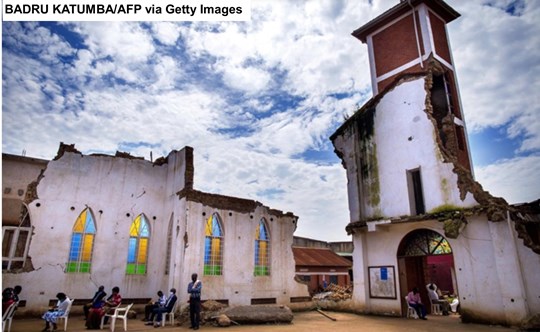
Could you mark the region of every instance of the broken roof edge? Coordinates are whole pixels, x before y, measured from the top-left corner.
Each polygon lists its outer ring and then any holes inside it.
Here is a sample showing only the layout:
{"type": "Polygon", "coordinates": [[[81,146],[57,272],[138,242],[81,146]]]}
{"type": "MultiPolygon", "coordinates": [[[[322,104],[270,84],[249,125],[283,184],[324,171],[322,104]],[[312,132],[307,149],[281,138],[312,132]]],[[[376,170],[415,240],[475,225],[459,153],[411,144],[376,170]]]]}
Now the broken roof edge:
{"type": "Polygon", "coordinates": [[[376,106],[385,95],[391,91],[397,86],[403,82],[411,79],[425,77],[428,73],[427,69],[422,71],[406,73],[404,73],[396,76],[393,82],[388,85],[385,89],[364,103],[364,105],[357,109],[354,114],[347,118],[343,124],[339,127],[336,130],[329,138],[332,142],[340,135],[344,132],[348,126],[355,121],[360,117],[362,117],[367,110],[376,106]]]}
{"type": "Polygon", "coordinates": [[[105,157],[122,158],[132,160],[138,160],[145,161],[151,163],[155,166],[160,166],[164,164],[167,164],[172,154],[180,152],[186,149],[186,155],[191,155],[191,167],[193,167],[193,148],[189,146],[186,146],[180,150],[175,149],[170,151],[166,157],[163,156],[156,159],[155,161],[147,160],[143,157],[139,156],[134,156],[127,152],[117,150],[114,155],[102,153],[97,153],[85,154],[80,151],[75,147],[75,143],[71,144],[67,144],[61,141],[56,155],[52,160],[58,160],[66,153],[71,153],[78,154],[82,156],[105,157]]]}
{"type": "Polygon", "coordinates": [[[352,32],[351,35],[360,40],[361,42],[366,43],[366,37],[386,22],[395,19],[409,11],[411,6],[415,7],[422,3],[430,3],[427,5],[445,20],[445,23],[449,23],[462,15],[460,14],[442,0],[417,0],[403,1],[379,15],[367,23],[352,32]]]}
{"type": "Polygon", "coordinates": [[[31,163],[47,165],[48,164],[50,160],[32,157],[30,157],[22,155],[17,155],[6,153],[2,153],[2,160],[19,161],[29,162],[31,163]]]}
{"type": "Polygon", "coordinates": [[[255,211],[257,207],[260,207],[267,210],[268,214],[278,217],[290,217],[298,220],[298,217],[291,212],[284,212],[280,210],[270,208],[258,201],[242,198],[211,193],[207,193],[187,187],[176,193],[180,199],[184,198],[188,201],[202,204],[216,209],[225,210],[229,210],[242,213],[251,213],[255,211]]]}

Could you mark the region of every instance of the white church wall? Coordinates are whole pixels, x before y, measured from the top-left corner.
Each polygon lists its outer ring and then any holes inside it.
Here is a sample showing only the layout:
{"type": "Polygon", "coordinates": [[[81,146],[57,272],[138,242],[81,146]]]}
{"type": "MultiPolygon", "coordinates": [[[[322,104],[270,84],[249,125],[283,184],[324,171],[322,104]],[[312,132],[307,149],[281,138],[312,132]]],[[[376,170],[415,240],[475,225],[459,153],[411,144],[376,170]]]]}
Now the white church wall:
{"type": "Polygon", "coordinates": [[[477,204],[471,197],[464,202],[459,199],[459,191],[457,187],[457,176],[452,172],[453,164],[443,163],[441,153],[435,139],[436,134],[433,123],[425,112],[425,105],[426,93],[424,89],[424,79],[420,78],[413,81],[405,82],[397,86],[383,97],[377,107],[375,118],[375,138],[377,150],[377,160],[379,169],[380,195],[380,207],[382,215],[386,217],[394,217],[411,214],[409,201],[403,198],[408,196],[407,171],[419,168],[421,172],[425,209],[429,211],[442,205],[452,205],[462,207],[469,207],[477,204]],[[429,179],[439,179],[434,181],[429,179]]]}
{"type": "Polygon", "coordinates": [[[461,308],[465,320],[472,320],[517,325],[537,308],[535,302],[528,299],[534,299],[529,289],[537,289],[537,281],[533,283],[530,276],[533,269],[538,273],[538,256],[515,240],[513,228],[513,222],[491,222],[483,215],[469,217],[467,225],[457,239],[449,241],[453,248],[461,308]],[[532,263],[532,270],[523,267],[524,260],[532,263]],[[530,254],[524,251],[529,250],[530,254]]]}
{"type": "Polygon", "coordinates": [[[252,299],[275,298],[278,304],[289,304],[291,298],[309,296],[307,286],[295,281],[295,264],[292,251],[293,235],[296,228],[297,216],[270,209],[257,202],[230,197],[200,193],[204,197],[218,197],[237,202],[252,202],[254,207],[250,212],[243,209],[218,209],[187,199],[178,193],[191,190],[193,169],[191,147],[180,151],[172,152],[165,163],[157,163],[131,158],[107,156],[85,156],[72,152],[64,152],[60,159],[50,162],[37,189],[37,198],[30,203],[29,208],[34,229],[29,252],[33,268],[27,273],[3,273],[3,283],[7,285],[23,285],[22,299],[28,300],[23,311],[37,313],[47,310],[49,301],[61,290],[72,298],[81,299],[91,297],[99,285],[104,285],[109,295],[113,286],[118,286],[124,298],[154,297],[157,290],[167,291],[174,286],[183,304],[187,301],[187,286],[192,272],[198,272],[204,284],[203,299],[227,299],[231,305],[250,304],[252,299]],[[73,227],[80,213],[87,207],[92,209],[96,228],[91,273],[66,273],[65,269],[69,254],[73,227]],[[224,227],[224,270],[222,276],[203,276],[205,220],[215,212],[219,213],[224,227]],[[128,243],[131,223],[140,213],[144,213],[150,226],[147,271],[145,275],[126,275],[128,243]],[[271,274],[267,277],[254,277],[254,253],[255,231],[262,217],[266,219],[271,239],[271,274]],[[166,260],[169,230],[171,234],[170,260],[166,260]]]}
{"type": "Polygon", "coordinates": [[[56,293],[61,291],[73,298],[90,298],[99,285],[104,285],[109,295],[113,286],[119,286],[123,297],[154,297],[155,292],[163,286],[164,262],[161,253],[166,253],[166,241],[159,241],[165,239],[173,201],[164,196],[168,169],[167,165],[157,166],[148,161],[106,156],[84,156],[66,151],[59,160],[51,160],[37,188],[37,197],[29,206],[34,231],[29,252],[34,270],[26,273],[3,274],[3,282],[7,284],[21,284],[23,288],[23,298],[27,300],[26,310],[42,310],[47,308],[49,299],[53,299],[56,293]],[[80,213],[87,207],[92,209],[96,228],[91,273],[65,273],[69,253],[73,226],[80,213]],[[144,213],[150,226],[150,237],[146,275],[126,275],[126,268],[129,234],[131,223],[140,213],[144,213]]]}
{"type": "MultiPolygon", "coordinates": [[[[538,304],[534,300],[534,290],[537,286],[537,271],[540,267],[538,256],[512,239],[513,228],[506,222],[491,223],[484,215],[468,217],[468,223],[457,239],[446,238],[452,248],[457,282],[458,293],[462,311],[467,317],[480,321],[500,322],[506,324],[517,324],[529,314],[538,312],[538,304]]],[[[354,267],[354,287],[353,300],[356,311],[387,315],[400,315],[403,294],[400,294],[401,285],[398,275],[404,271],[399,271],[397,257],[398,247],[404,237],[410,232],[417,229],[430,229],[444,236],[443,223],[435,220],[415,222],[386,224],[368,223],[368,227],[363,231],[358,231],[352,236],[355,248],[353,253],[354,267]],[[396,299],[379,299],[370,297],[367,271],[369,266],[394,266],[396,279],[396,299]]],[[[421,288],[426,285],[416,285],[421,288]]]]}
{"type": "Polygon", "coordinates": [[[518,258],[516,262],[520,269],[523,280],[526,297],[526,301],[528,305],[528,310],[529,314],[540,313],[540,268],[540,255],[535,253],[529,248],[523,245],[523,240],[517,237],[517,233],[512,226],[512,231],[513,237],[516,242],[516,246],[518,258]]]}
{"type": "MultiPolygon", "coordinates": [[[[363,143],[354,127],[354,119],[349,126],[333,138],[333,143],[340,155],[347,170],[349,206],[351,221],[388,218],[414,214],[411,210],[411,203],[409,197],[410,186],[407,179],[407,171],[420,169],[426,213],[441,206],[470,207],[478,204],[469,192],[463,201],[457,186],[458,178],[452,170],[455,165],[443,161],[442,155],[436,139],[437,134],[434,125],[425,110],[426,93],[424,87],[425,82],[423,77],[402,83],[385,94],[375,106],[373,133],[370,145],[375,152],[375,161],[365,161],[375,164],[376,170],[371,172],[369,180],[358,178],[363,173],[358,164],[360,158],[366,157],[359,149],[363,143]],[[438,179],[433,181],[428,179],[438,179]]],[[[361,121],[370,121],[366,118],[361,121]]]]}
{"type": "MultiPolygon", "coordinates": [[[[262,206],[257,207],[254,211],[244,213],[225,209],[218,209],[195,202],[188,202],[189,214],[187,232],[188,243],[185,253],[185,258],[182,274],[182,282],[186,288],[192,273],[196,272],[203,283],[202,299],[228,300],[230,305],[250,305],[252,299],[275,298],[277,303],[288,304],[291,297],[297,297],[308,296],[307,286],[294,281],[295,267],[292,249],[293,233],[296,227],[296,216],[277,216],[269,213],[269,209],[262,206]],[[223,274],[218,276],[203,276],[204,255],[205,222],[214,213],[218,213],[223,225],[223,274]],[[271,248],[271,269],[270,276],[254,276],[255,234],[261,218],[265,218],[269,229],[271,248]]],[[[182,294],[181,298],[187,299],[187,294],[182,294]]]]}
{"type": "Polygon", "coordinates": [[[350,221],[358,221],[362,219],[361,207],[360,206],[362,196],[360,193],[361,187],[359,184],[359,173],[361,175],[357,161],[357,149],[355,148],[356,144],[355,144],[358,139],[355,134],[355,130],[349,129],[344,131],[343,134],[336,137],[333,143],[337,151],[339,151],[342,155],[341,159],[346,169],[348,202],[350,221]]]}

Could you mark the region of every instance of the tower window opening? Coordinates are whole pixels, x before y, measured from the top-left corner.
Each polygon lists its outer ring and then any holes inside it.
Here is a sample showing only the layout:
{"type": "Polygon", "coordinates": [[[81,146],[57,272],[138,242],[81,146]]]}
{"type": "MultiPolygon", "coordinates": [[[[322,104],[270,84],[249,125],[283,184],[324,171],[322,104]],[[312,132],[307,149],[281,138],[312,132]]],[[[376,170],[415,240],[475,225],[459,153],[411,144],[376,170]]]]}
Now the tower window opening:
{"type": "Polygon", "coordinates": [[[419,215],[425,213],[425,207],[423,193],[420,168],[416,169],[407,171],[407,180],[408,186],[411,215],[419,215]]]}

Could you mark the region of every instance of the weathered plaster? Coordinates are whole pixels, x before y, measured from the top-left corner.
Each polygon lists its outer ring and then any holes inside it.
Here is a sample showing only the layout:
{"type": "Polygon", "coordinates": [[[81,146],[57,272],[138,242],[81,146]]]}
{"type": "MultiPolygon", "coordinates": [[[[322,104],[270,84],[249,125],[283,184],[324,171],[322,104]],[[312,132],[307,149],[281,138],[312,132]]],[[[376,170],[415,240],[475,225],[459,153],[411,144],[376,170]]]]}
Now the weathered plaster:
{"type": "Polygon", "coordinates": [[[23,299],[27,300],[26,308],[21,310],[36,314],[45,310],[49,302],[59,290],[74,298],[89,298],[100,284],[106,286],[108,293],[113,286],[119,286],[123,298],[139,298],[154,297],[156,291],[176,287],[181,303],[187,302],[187,286],[192,272],[198,272],[204,283],[202,298],[228,300],[230,305],[250,304],[252,298],[275,298],[278,304],[289,304],[291,298],[308,296],[307,287],[295,281],[295,265],[291,247],[298,218],[290,212],[284,213],[252,200],[200,192],[193,188],[193,148],[186,147],[180,151],[173,151],[165,158],[159,158],[154,162],[117,152],[115,156],[101,155],[83,155],[72,145],[61,144],[57,157],[48,163],[44,171],[34,183],[28,201],[32,224],[35,228],[29,251],[35,269],[26,273],[3,273],[3,283],[24,285],[23,299]],[[65,273],[65,266],[68,256],[73,226],[79,214],[87,207],[92,209],[96,228],[91,273],[65,273]],[[145,214],[150,225],[149,255],[146,275],[125,275],[130,224],[141,213],[145,214]],[[213,213],[218,213],[223,223],[224,241],[223,257],[224,271],[222,276],[203,276],[204,242],[205,221],[213,213]],[[253,272],[255,231],[262,217],[267,221],[271,240],[271,275],[264,277],[254,277],[253,272]],[[168,241],[169,232],[171,232],[170,262],[167,266],[168,241]]]}

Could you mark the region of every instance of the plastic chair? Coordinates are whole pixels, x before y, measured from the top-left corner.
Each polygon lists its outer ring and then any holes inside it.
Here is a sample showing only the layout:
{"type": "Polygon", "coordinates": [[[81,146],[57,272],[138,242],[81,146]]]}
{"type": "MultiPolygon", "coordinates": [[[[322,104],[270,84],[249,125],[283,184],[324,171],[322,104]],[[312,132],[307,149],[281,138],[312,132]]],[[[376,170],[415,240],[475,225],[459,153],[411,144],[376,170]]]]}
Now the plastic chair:
{"type": "Polygon", "coordinates": [[[171,326],[174,326],[175,314],[179,301],[177,300],[174,305],[171,311],[172,312],[164,313],[162,314],[162,318],[161,327],[163,327],[166,325],[167,317],[169,317],[170,322],[171,326]]]}
{"type": "Polygon", "coordinates": [[[104,320],[106,316],[111,318],[110,327],[111,331],[114,332],[115,328],[115,323],[117,319],[123,319],[124,331],[127,331],[127,316],[129,312],[129,311],[133,305],[133,302],[126,307],[118,307],[114,308],[114,313],[112,314],[106,314],[102,317],[101,322],[100,329],[103,329],[104,324],[104,320]]]}
{"type": "Polygon", "coordinates": [[[68,306],[66,310],[62,316],[57,317],[58,320],[63,319],[64,321],[64,331],[67,331],[67,327],[69,315],[72,305],[74,301],[74,299],[72,299],[69,302],[68,306]]]}
{"type": "Polygon", "coordinates": [[[405,296],[405,301],[407,305],[408,310],[407,313],[407,318],[409,318],[414,317],[412,318],[417,319],[419,318],[417,313],[415,309],[412,307],[410,305],[408,301],[407,296],[405,296]]]}
{"type": "Polygon", "coordinates": [[[12,320],[18,304],[18,302],[14,302],[9,306],[3,314],[2,323],[3,331],[5,331],[6,323],[8,326],[8,332],[10,332],[12,321],[12,320]]]}
{"type": "Polygon", "coordinates": [[[431,314],[434,315],[442,315],[442,309],[440,304],[439,303],[435,303],[431,302],[431,314]]]}

